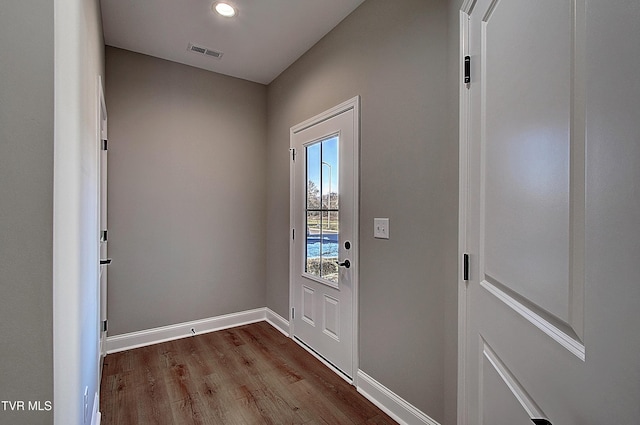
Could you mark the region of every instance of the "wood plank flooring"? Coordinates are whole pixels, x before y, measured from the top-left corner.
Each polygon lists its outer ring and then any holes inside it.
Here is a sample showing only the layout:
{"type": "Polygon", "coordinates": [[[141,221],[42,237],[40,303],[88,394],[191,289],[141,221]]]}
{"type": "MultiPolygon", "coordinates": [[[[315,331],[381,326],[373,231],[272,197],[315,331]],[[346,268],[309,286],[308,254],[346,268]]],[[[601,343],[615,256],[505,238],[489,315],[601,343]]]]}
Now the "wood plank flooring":
{"type": "Polygon", "coordinates": [[[205,425],[298,424],[319,425],[348,424],[389,425],[397,423],[359,394],[355,389],[290,339],[286,337],[265,321],[235,328],[108,355],[104,362],[101,392],[102,425],[205,425]]]}

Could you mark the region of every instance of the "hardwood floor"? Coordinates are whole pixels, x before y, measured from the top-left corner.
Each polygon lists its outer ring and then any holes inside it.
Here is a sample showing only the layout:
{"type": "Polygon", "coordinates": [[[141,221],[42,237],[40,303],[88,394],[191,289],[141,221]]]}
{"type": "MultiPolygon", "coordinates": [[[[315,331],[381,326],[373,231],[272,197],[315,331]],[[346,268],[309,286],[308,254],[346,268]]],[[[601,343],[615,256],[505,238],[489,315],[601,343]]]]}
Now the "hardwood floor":
{"type": "Polygon", "coordinates": [[[393,420],[358,393],[355,389],[290,339],[265,322],[258,323],[108,355],[105,359],[101,389],[102,425],[144,425],[239,424],[306,424],[310,425],[343,424],[396,424],[393,420]]]}

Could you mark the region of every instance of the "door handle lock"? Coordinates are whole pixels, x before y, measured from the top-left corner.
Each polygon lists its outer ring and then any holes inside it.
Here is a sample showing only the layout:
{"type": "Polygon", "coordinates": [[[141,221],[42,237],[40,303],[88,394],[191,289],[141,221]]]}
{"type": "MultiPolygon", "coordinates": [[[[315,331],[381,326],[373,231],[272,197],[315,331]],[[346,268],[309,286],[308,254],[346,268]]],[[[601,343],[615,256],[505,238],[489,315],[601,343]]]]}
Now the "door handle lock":
{"type": "Polygon", "coordinates": [[[338,266],[348,268],[346,269],[350,268],[351,265],[350,260],[348,260],[348,259],[341,263],[338,261],[336,261],[336,264],[338,264],[338,266]]]}

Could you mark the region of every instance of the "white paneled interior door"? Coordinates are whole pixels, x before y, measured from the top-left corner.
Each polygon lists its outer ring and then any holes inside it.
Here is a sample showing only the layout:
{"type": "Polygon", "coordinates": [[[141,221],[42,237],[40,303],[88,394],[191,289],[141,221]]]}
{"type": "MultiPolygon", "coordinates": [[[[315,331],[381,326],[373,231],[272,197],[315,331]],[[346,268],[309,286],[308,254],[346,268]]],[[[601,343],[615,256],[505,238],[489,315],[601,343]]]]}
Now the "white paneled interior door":
{"type": "Polygon", "coordinates": [[[588,362],[585,358],[584,332],[585,184],[584,1],[558,0],[479,0],[471,6],[468,22],[463,22],[463,43],[471,62],[470,81],[463,90],[468,103],[467,134],[461,145],[466,176],[462,182],[463,250],[469,254],[469,279],[465,290],[466,302],[464,377],[464,423],[493,425],[542,424],[581,424],[580,407],[588,403],[590,390],[581,387],[588,362]]]}
{"type": "Polygon", "coordinates": [[[295,339],[314,352],[349,379],[353,378],[356,355],[357,315],[358,239],[357,235],[358,199],[358,97],[291,128],[292,163],[291,176],[291,221],[292,227],[290,259],[291,287],[291,314],[292,334],[295,339]]]}

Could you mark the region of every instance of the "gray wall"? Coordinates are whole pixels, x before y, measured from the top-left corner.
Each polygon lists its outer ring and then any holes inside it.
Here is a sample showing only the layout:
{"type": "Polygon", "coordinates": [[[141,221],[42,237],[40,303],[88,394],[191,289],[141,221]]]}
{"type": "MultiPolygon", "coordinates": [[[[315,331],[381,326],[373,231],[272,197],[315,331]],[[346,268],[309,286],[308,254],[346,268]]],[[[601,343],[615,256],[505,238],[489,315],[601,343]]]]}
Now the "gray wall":
{"type": "Polygon", "coordinates": [[[361,95],[360,314],[360,369],[438,421],[444,421],[445,363],[452,361],[447,378],[455,368],[455,326],[445,326],[445,311],[457,309],[455,296],[446,296],[445,286],[457,287],[457,143],[448,115],[454,91],[448,77],[448,5],[446,1],[405,0],[401,1],[368,0],[268,86],[268,170],[267,233],[269,244],[267,255],[267,306],[288,318],[289,127],[356,95],[361,95]],[[373,217],[390,217],[390,237],[388,241],[373,239],[373,217]],[[445,359],[445,342],[449,357],[445,359]]]}
{"type": "MultiPolygon", "coordinates": [[[[623,0],[612,2],[589,0],[586,5],[586,142],[585,329],[586,363],[584,381],[594,395],[589,411],[580,411],[584,424],[619,423],[638,423],[640,391],[640,331],[640,286],[638,282],[638,260],[640,256],[640,232],[638,224],[640,213],[640,86],[637,79],[640,68],[640,3],[636,0],[623,0]]],[[[567,403],[573,404],[574,400],[567,396],[567,403]]]]}
{"type": "MultiPolygon", "coordinates": [[[[53,84],[53,3],[48,0],[25,2],[21,0],[5,0],[0,7],[0,115],[0,400],[53,400],[52,319],[52,282],[53,119],[54,115],[53,84]]],[[[52,421],[52,413],[22,412],[14,414],[0,409],[0,423],[23,424],[46,424],[52,421]]]]}
{"type": "Polygon", "coordinates": [[[110,336],[241,311],[265,306],[265,262],[266,86],[119,49],[108,47],[106,51],[106,94],[109,119],[109,171],[108,176],[109,256],[114,259],[109,271],[109,293],[108,300],[110,336]]]}

